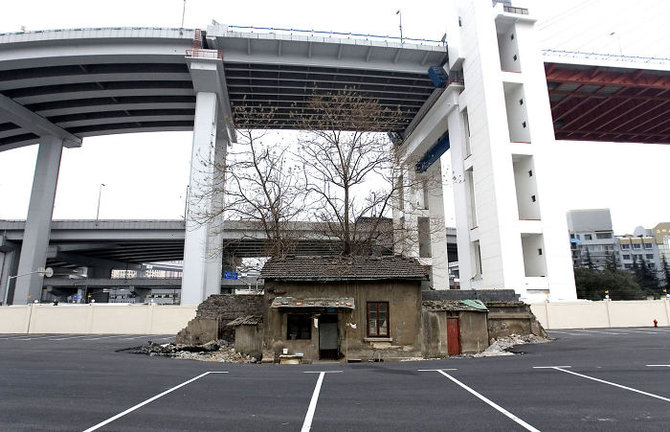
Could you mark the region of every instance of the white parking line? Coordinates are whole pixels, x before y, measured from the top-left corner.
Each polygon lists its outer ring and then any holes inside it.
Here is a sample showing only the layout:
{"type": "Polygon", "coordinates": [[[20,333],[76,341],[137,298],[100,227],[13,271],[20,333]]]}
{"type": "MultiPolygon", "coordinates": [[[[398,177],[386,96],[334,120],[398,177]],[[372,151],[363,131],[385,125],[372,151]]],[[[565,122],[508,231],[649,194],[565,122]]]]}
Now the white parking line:
{"type": "Polygon", "coordinates": [[[617,331],[603,330],[582,329],[581,329],[577,331],[588,333],[602,334],[609,335],[614,335],[627,334],[625,333],[621,333],[617,331]]]}
{"type": "Polygon", "coordinates": [[[665,397],[651,393],[643,391],[637,389],[601,379],[564,369],[566,367],[554,366],[552,367],[535,367],[535,369],[551,369],[555,370],[601,383],[609,385],[626,390],[661,400],[668,402],[670,402],[670,398],[665,397]]]}
{"type": "Polygon", "coordinates": [[[136,336],[132,337],[120,338],[123,340],[132,340],[142,338],[150,338],[150,336],[148,335],[142,335],[140,336],[136,336]]]}
{"type": "Polygon", "coordinates": [[[227,371],[208,371],[167,390],[144,401],[114,416],[83,431],[84,432],[92,432],[124,416],[129,413],[138,409],[170,393],[199,379],[211,374],[227,374],[227,371]]]}
{"type": "Polygon", "coordinates": [[[540,430],[534,427],[515,415],[503,408],[484,396],[474,390],[455,378],[445,372],[444,370],[439,369],[434,371],[436,371],[464,389],[473,395],[489,405],[524,428],[529,431],[536,432],[540,432],[540,430]]]}
{"type": "Polygon", "coordinates": [[[649,330],[633,329],[627,329],[625,330],[629,333],[638,334],[659,334],[659,332],[649,330]]]}
{"type": "Polygon", "coordinates": [[[310,431],[318,400],[319,395],[322,385],[324,377],[326,373],[340,373],[343,371],[307,371],[303,373],[318,373],[319,375],[306,415],[300,432],[308,432],[310,431]]]}
{"type": "Polygon", "coordinates": [[[83,338],[91,335],[78,335],[76,336],[69,336],[69,337],[53,338],[48,340],[59,341],[73,339],[79,338],[83,338]]]}
{"type": "Polygon", "coordinates": [[[551,334],[551,333],[568,334],[566,335],[577,336],[584,336],[584,334],[582,333],[577,333],[565,331],[555,330],[548,330],[547,332],[551,334]]]}
{"type": "Polygon", "coordinates": [[[648,367],[666,367],[670,368],[670,364],[666,364],[668,365],[645,365],[648,367]]]}
{"type": "Polygon", "coordinates": [[[54,337],[53,333],[52,335],[41,336],[29,337],[15,338],[12,340],[17,340],[26,341],[35,340],[46,339],[54,337]]]}
{"type": "Polygon", "coordinates": [[[92,340],[96,340],[112,338],[116,338],[124,336],[125,335],[110,335],[106,336],[103,336],[90,338],[82,339],[83,340],[88,341],[92,340]]]}

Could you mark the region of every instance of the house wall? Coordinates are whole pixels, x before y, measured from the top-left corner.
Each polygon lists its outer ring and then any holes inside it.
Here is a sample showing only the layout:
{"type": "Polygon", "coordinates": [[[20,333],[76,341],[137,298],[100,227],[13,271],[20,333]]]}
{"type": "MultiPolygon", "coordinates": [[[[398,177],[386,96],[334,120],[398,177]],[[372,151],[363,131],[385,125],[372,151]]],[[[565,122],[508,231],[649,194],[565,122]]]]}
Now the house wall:
{"type": "Polygon", "coordinates": [[[423,344],[422,351],[425,358],[441,358],[447,356],[447,341],[446,312],[442,311],[434,311],[424,310],[422,313],[423,339],[423,344]]]}
{"type": "MultiPolygon", "coordinates": [[[[485,350],[489,345],[489,340],[487,318],[487,313],[481,312],[460,311],[458,312],[451,312],[459,317],[459,324],[461,347],[461,353],[466,354],[478,353],[485,350]]],[[[423,355],[427,358],[439,358],[448,356],[447,323],[448,311],[438,311],[424,310],[422,314],[423,334],[423,355]]]]}
{"type": "MultiPolygon", "coordinates": [[[[362,281],[321,283],[317,282],[279,282],[266,280],[266,305],[271,305],[275,297],[313,298],[324,297],[334,298],[351,297],[355,302],[355,309],[338,309],[338,332],[339,348],[342,354],[349,358],[369,359],[375,357],[407,357],[421,355],[420,331],[421,327],[421,294],[419,281],[362,281]],[[389,303],[389,338],[367,338],[366,303],[376,301],[389,303]],[[356,329],[346,326],[347,321],[356,324],[356,329]]],[[[310,313],[315,316],[325,311],[317,309],[279,309],[269,307],[264,342],[264,350],[272,351],[277,357],[285,347],[291,353],[304,352],[304,359],[315,360],[319,358],[319,329],[312,326],[311,340],[287,340],[287,313],[291,312],[310,313]]]]}
{"type": "Polygon", "coordinates": [[[236,327],[235,332],[235,351],[241,353],[249,355],[260,359],[262,355],[262,329],[256,325],[241,325],[236,327]]]}
{"type": "Polygon", "coordinates": [[[459,319],[461,346],[461,352],[464,354],[478,353],[486,349],[489,345],[489,340],[487,322],[487,314],[482,312],[475,312],[461,311],[459,314],[459,319]]]}

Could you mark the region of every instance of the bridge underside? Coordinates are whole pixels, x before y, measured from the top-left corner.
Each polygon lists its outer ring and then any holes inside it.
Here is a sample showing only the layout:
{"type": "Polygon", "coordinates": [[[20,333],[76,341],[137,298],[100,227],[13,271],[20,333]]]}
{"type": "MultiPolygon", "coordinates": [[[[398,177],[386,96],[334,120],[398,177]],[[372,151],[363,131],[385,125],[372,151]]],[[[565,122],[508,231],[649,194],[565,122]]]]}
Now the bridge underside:
{"type": "Polygon", "coordinates": [[[235,127],[246,128],[296,129],[311,97],[343,89],[351,89],[393,111],[401,111],[400,118],[394,118],[387,129],[402,133],[435,89],[426,72],[429,66],[445,64],[446,54],[444,47],[391,47],[375,44],[292,39],[266,38],[228,32],[208,36],[206,32],[172,29],[105,29],[86,31],[63,31],[56,41],[50,32],[0,35],[0,151],[38,142],[39,131],[31,130],[30,121],[22,124],[9,115],[12,110],[24,109],[77,138],[109,134],[157,131],[187,131],[193,129],[196,95],[186,56],[196,46],[222,54],[224,81],[235,127]],[[238,114],[251,112],[256,106],[274,110],[273,122],[269,126],[268,119],[238,114]],[[72,43],[81,44],[78,51],[72,48],[72,43]]]}
{"type": "Polygon", "coordinates": [[[545,63],[556,140],[606,141],[670,144],[670,71],[663,71],[567,64],[545,63]]]}

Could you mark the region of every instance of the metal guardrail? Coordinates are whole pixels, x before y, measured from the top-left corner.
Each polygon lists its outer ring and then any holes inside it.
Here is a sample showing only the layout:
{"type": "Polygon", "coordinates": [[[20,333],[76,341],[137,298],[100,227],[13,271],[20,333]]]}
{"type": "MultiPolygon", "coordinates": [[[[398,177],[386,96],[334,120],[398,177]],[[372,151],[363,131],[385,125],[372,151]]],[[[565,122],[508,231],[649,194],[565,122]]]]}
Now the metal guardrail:
{"type": "Polygon", "coordinates": [[[311,30],[287,28],[262,27],[250,26],[244,26],[226,25],[229,30],[233,29],[251,31],[249,32],[260,31],[295,34],[299,34],[315,36],[336,37],[340,37],[360,39],[370,39],[392,41],[402,43],[408,42],[420,44],[428,44],[440,46],[446,46],[446,41],[417,38],[400,37],[380,35],[346,32],[311,30]]]}
{"type": "Polygon", "coordinates": [[[664,57],[642,56],[633,56],[617,54],[599,53],[595,52],[577,51],[550,49],[542,49],[543,56],[570,57],[584,59],[588,59],[611,60],[623,62],[636,62],[652,64],[660,64],[665,65],[670,64],[670,58],[664,57]]]}

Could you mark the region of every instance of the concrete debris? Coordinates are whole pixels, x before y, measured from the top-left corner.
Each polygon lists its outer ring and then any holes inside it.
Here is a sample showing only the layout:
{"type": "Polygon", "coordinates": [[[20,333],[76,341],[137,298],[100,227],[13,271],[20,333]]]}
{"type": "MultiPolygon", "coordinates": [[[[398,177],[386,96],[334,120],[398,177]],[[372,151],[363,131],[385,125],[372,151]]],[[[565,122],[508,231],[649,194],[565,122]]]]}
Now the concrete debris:
{"type": "Polygon", "coordinates": [[[505,356],[514,355],[514,353],[509,351],[512,348],[518,345],[533,343],[545,343],[550,341],[550,339],[531,334],[521,335],[512,334],[512,335],[494,339],[493,341],[487,349],[481,353],[473,354],[472,357],[482,357],[505,356]]]}
{"type": "Polygon", "coordinates": [[[179,345],[174,343],[160,344],[150,341],[146,344],[141,346],[124,350],[131,353],[182,359],[187,359],[203,361],[234,363],[259,363],[258,359],[254,357],[235,352],[235,350],[231,343],[224,340],[211,341],[203,345],[179,345]]]}

